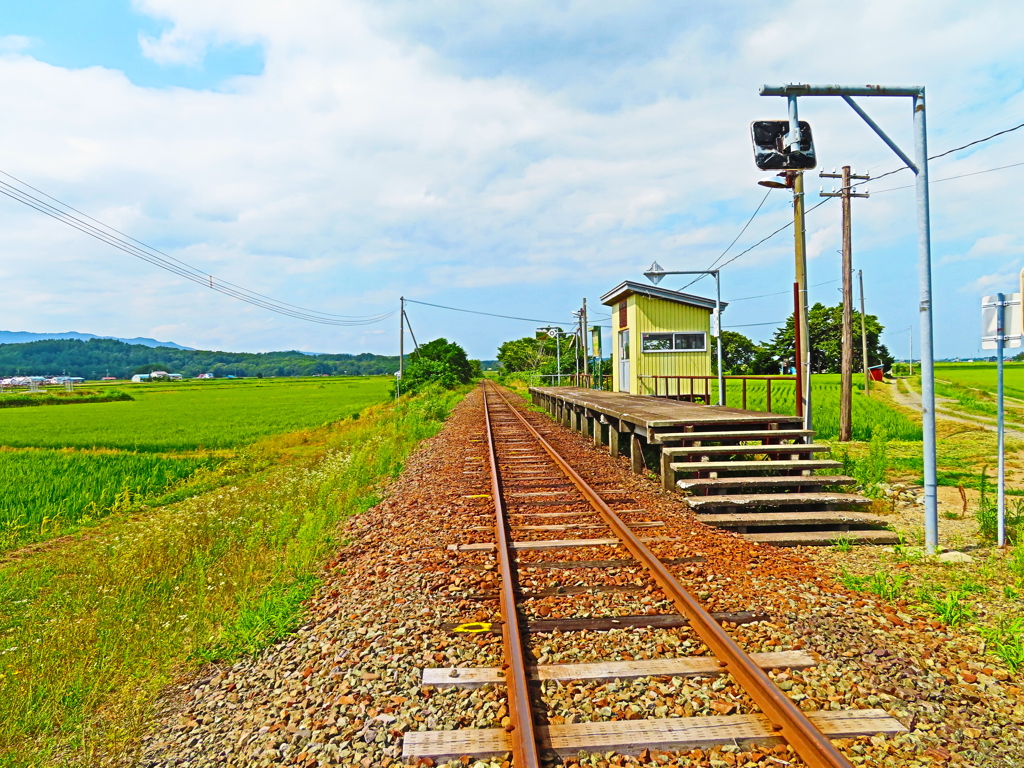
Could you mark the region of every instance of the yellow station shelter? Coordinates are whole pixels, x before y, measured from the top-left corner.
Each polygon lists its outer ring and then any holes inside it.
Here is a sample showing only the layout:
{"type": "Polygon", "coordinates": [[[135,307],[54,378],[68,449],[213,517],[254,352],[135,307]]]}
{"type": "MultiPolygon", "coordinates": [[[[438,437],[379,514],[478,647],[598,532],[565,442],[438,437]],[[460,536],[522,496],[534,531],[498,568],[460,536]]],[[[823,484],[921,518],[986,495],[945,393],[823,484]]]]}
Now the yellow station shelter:
{"type": "MultiPolygon", "coordinates": [[[[711,316],[715,307],[714,300],[634,282],[626,281],[602,296],[602,303],[611,307],[613,340],[613,391],[634,394],[652,394],[655,390],[653,376],[710,376],[712,372],[711,361],[711,316]]],[[[672,390],[678,392],[678,382],[674,382],[672,390]]],[[[692,391],[685,384],[682,391],[692,391]]]]}

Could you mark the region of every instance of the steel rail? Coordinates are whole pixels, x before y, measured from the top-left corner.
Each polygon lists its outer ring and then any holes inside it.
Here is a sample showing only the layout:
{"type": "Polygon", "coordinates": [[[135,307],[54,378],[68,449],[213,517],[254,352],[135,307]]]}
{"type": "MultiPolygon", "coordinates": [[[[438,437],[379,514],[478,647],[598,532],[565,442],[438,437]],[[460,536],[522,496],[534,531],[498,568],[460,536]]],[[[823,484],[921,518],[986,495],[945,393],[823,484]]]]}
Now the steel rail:
{"type": "Polygon", "coordinates": [[[688,619],[692,628],[718,659],[720,667],[727,671],[754,701],[769,720],[773,731],[791,745],[802,760],[812,768],[854,768],[851,764],[806,716],[750,658],[701,605],[690,595],[662,562],[636,536],[598,494],[508,400],[501,391],[494,387],[497,394],[596,510],[630,553],[644,566],[681,613],[688,619]]]}
{"type": "Polygon", "coordinates": [[[534,727],[526,660],[522,645],[520,628],[516,605],[505,504],[502,492],[496,449],[487,399],[487,388],[482,386],[491,479],[491,493],[495,509],[496,550],[501,583],[500,606],[503,617],[502,634],[505,661],[504,667],[509,711],[513,761],[516,768],[540,768],[541,764],[534,727]]]}

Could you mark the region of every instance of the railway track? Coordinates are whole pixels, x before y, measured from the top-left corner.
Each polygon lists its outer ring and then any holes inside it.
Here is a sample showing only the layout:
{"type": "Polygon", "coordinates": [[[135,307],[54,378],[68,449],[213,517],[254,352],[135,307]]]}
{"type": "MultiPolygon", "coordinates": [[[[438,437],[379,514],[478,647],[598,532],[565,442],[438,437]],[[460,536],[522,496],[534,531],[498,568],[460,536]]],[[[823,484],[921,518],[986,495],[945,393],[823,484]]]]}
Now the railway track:
{"type": "Polygon", "coordinates": [[[618,489],[598,489],[564,458],[536,426],[493,385],[485,382],[482,401],[486,431],[484,464],[490,480],[491,522],[477,527],[493,530],[494,540],[450,547],[461,552],[493,552],[498,589],[479,598],[499,601],[501,621],[468,623],[458,629],[467,632],[501,632],[504,662],[500,668],[425,669],[423,683],[436,686],[505,685],[508,711],[505,728],[413,732],[405,735],[404,758],[458,759],[463,756],[482,758],[511,753],[515,768],[540,766],[554,754],[573,756],[580,751],[638,754],[647,748],[677,752],[725,744],[788,744],[802,763],[815,768],[853,768],[829,739],[902,732],[904,727],[880,710],[855,710],[806,713],[793,703],[765,671],[813,666],[816,660],[800,651],[746,654],[721,625],[726,621],[758,620],[759,615],[711,615],[683,586],[672,569],[698,557],[659,559],[649,546],[680,539],[660,535],[663,521],[640,519],[647,515],[618,489]],[[707,717],[659,717],[563,724],[546,716],[543,682],[689,677],[711,680],[728,675],[748,697],[748,714],[707,717]],[[618,627],[648,628],[689,626],[711,655],[579,664],[541,665],[529,639],[547,630],[571,631],[575,626],[596,631],[618,627]],[[526,619],[525,603],[538,598],[572,600],[575,594],[599,592],[647,595],[676,610],[674,614],[648,610],[644,616],[593,616],[569,622],[526,619]],[[519,577],[536,569],[572,569],[574,565],[586,574],[602,568],[623,570],[631,575],[627,582],[537,589],[537,579],[519,577]],[[606,560],[583,560],[578,553],[616,548],[619,557],[606,560]],[[559,552],[565,561],[536,560],[538,552],[559,552]]]}

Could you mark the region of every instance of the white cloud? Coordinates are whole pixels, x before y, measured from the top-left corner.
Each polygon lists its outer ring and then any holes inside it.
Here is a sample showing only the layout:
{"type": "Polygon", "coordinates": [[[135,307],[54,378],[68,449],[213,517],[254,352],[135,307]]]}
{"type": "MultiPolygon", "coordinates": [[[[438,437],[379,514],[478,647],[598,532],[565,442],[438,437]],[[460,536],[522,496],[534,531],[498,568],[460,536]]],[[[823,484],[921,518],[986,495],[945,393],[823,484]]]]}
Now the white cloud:
{"type": "MultiPolygon", "coordinates": [[[[216,91],[140,88],[109,68],[70,70],[43,64],[19,49],[0,58],[0,99],[19,106],[0,126],[0,145],[18,148],[2,161],[3,168],[134,235],[221,277],[296,304],[347,314],[372,314],[391,307],[401,293],[439,302],[536,316],[565,315],[583,293],[595,296],[623,278],[636,278],[654,257],[670,268],[704,268],[725,249],[761,199],[746,132],[750,119],[784,115],[784,101],[756,96],[762,82],[924,82],[929,86],[933,151],[1010,124],[1024,103],[1006,74],[1024,65],[1024,12],[1013,2],[823,4],[807,0],[723,10],[696,4],[526,3],[469,6],[438,2],[375,4],[349,1],[136,0],[135,8],[168,24],[164,33],[139,39],[143,54],[159,64],[197,66],[213,45],[260,45],[267,56],[262,75],[232,79],[216,91]],[[857,57],[834,56],[838,35],[856,42],[857,57]],[[792,19],[801,19],[799,43],[794,44],[792,19]]],[[[4,247],[5,311],[29,318],[42,308],[85,331],[127,336],[170,325],[188,346],[333,349],[385,342],[369,331],[307,327],[203,291],[5,201],[0,207],[0,234],[4,247]]],[[[909,325],[916,289],[913,190],[855,201],[854,252],[885,323],[909,325]]],[[[935,253],[993,253],[1014,243],[1016,177],[1011,170],[934,186],[935,253]]],[[[813,122],[822,164],[889,170],[899,162],[838,100],[804,99],[801,116],[813,122]]],[[[754,295],[791,284],[792,233],[788,230],[725,269],[732,295],[754,295]]],[[[839,206],[825,206],[808,217],[809,253],[814,256],[839,248],[839,206]]],[[[792,216],[783,193],[775,193],[731,252],[735,255],[792,216]]],[[[1016,146],[1007,138],[999,155],[986,149],[933,165],[935,176],[992,168],[1016,146]]],[[[865,104],[904,146],[910,147],[910,110],[905,100],[865,104]]],[[[937,304],[973,279],[965,263],[949,258],[936,273],[937,304]]],[[[453,318],[481,357],[501,338],[453,318]]],[[[813,283],[839,274],[827,257],[811,264],[813,283]]],[[[906,173],[878,184],[912,183],[906,173]]]]}
{"type": "Polygon", "coordinates": [[[6,35],[0,37],[0,54],[7,53],[21,52],[30,48],[32,44],[30,38],[20,35],[6,35]]]}

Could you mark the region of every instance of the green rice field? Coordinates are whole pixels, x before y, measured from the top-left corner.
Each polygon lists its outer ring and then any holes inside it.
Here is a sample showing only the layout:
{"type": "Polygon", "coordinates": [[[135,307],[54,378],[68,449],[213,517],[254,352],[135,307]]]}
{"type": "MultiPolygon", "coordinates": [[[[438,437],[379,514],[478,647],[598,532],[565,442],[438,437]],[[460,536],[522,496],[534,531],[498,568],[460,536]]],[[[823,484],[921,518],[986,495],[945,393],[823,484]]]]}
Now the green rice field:
{"type": "MultiPolygon", "coordinates": [[[[935,376],[937,380],[946,381],[995,393],[997,388],[997,372],[995,363],[935,363],[935,376]]],[[[1004,387],[1007,396],[1024,400],[1024,362],[1005,362],[1004,367],[1004,387]]]]}
{"type": "Polygon", "coordinates": [[[389,377],[328,378],[279,379],[139,384],[118,387],[132,396],[134,401],[81,404],[56,408],[13,408],[0,410],[0,446],[55,448],[113,448],[131,451],[152,452],[231,448],[248,443],[265,436],[325,424],[351,415],[388,397],[389,377]]]}
{"type": "Polygon", "coordinates": [[[197,470],[214,467],[219,461],[211,457],[165,457],[153,454],[72,452],[48,450],[0,451],[0,548],[14,543],[43,538],[50,533],[62,531],[81,522],[100,517],[112,510],[128,509],[142,499],[153,496],[194,475],[197,470]]]}
{"type": "MultiPolygon", "coordinates": [[[[136,510],[176,488],[230,460],[236,450],[264,437],[329,424],[358,414],[365,408],[388,398],[389,377],[220,380],[118,385],[115,390],[132,398],[116,402],[81,402],[54,408],[0,408],[0,551],[59,535],[117,512],[136,510]]],[[[187,495],[223,481],[212,476],[175,492],[187,495]]]]}

